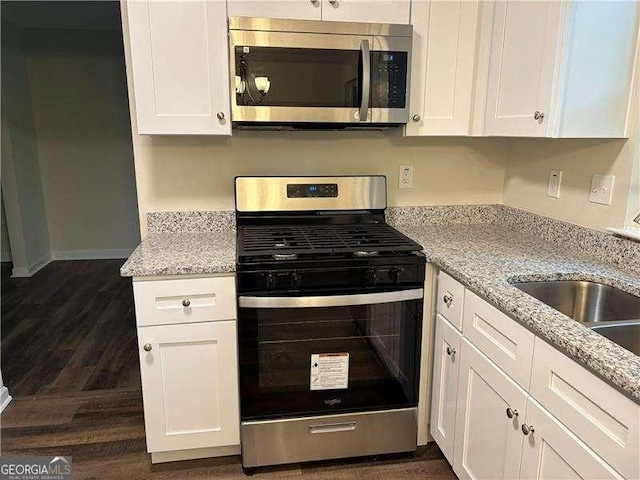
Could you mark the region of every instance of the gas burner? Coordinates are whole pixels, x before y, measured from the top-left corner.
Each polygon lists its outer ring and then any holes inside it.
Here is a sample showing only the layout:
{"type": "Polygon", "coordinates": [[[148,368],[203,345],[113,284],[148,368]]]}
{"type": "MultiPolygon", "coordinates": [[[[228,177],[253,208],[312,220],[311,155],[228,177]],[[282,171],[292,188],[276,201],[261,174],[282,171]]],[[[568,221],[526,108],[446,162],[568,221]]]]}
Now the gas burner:
{"type": "Polygon", "coordinates": [[[378,256],[380,252],[376,251],[355,251],[354,254],[357,257],[371,257],[378,256]]]}
{"type": "Polygon", "coordinates": [[[276,260],[296,260],[299,256],[295,253],[288,253],[290,254],[282,253],[276,253],[272,255],[272,258],[276,260]]]}

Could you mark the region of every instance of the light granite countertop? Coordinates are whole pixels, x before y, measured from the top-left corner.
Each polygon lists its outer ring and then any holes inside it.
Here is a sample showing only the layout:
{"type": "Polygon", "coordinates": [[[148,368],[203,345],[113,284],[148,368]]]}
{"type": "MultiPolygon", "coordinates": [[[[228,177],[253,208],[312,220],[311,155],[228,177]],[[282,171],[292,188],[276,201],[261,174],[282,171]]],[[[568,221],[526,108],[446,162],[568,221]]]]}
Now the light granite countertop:
{"type": "MultiPolygon", "coordinates": [[[[614,286],[640,297],[640,249],[637,244],[513,209],[491,206],[466,206],[461,208],[411,207],[390,212],[390,223],[422,245],[428,261],[439,267],[510,316],[611,383],[631,398],[640,403],[640,357],[630,352],[512,286],[509,282],[560,279],[593,280],[614,286]],[[428,223],[435,219],[441,223],[428,223]]],[[[236,242],[232,215],[227,212],[168,212],[151,216],[150,233],[121,268],[122,276],[148,276],[224,273],[235,272],[236,242]]]]}
{"type": "Polygon", "coordinates": [[[235,231],[230,229],[224,229],[216,232],[164,233],[151,233],[140,244],[122,267],[120,272],[122,276],[152,276],[198,274],[225,273],[235,272],[236,258],[236,244],[235,231]]]}
{"type": "Polygon", "coordinates": [[[640,357],[614,343],[538,300],[512,286],[509,282],[568,279],[596,281],[614,286],[640,297],[640,276],[632,270],[598,260],[561,245],[543,241],[537,236],[523,234],[523,230],[499,224],[472,225],[424,225],[417,227],[397,224],[398,229],[422,245],[427,259],[532,331],[583,364],[636,401],[640,401],[640,357]]]}

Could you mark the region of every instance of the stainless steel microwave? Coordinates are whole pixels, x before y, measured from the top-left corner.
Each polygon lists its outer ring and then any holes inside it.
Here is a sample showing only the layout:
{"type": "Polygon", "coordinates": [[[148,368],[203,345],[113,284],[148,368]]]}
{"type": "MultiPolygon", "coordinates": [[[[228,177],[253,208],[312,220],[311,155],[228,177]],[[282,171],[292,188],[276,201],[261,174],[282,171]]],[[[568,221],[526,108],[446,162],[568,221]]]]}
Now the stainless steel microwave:
{"type": "Polygon", "coordinates": [[[356,23],[234,17],[229,17],[232,120],[236,126],[327,127],[378,127],[405,124],[409,118],[409,92],[412,27],[408,25],[356,23]]]}

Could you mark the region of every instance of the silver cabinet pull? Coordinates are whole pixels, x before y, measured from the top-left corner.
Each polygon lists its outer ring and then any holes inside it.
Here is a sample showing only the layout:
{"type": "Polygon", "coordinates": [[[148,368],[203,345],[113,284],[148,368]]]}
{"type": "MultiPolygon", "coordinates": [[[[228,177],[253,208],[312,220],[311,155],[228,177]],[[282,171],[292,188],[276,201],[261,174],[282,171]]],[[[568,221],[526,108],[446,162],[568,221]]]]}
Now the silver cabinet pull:
{"type": "Polygon", "coordinates": [[[143,349],[147,352],[151,351],[152,349],[152,345],[150,343],[146,343],[143,347],[143,349]]]}
{"type": "Polygon", "coordinates": [[[185,308],[190,306],[190,299],[186,298],[182,300],[182,304],[185,308]]]}
{"type": "Polygon", "coordinates": [[[336,6],[338,4],[338,0],[329,0],[329,3],[334,6],[336,6]]]}
{"type": "Polygon", "coordinates": [[[315,6],[316,5],[319,3],[319,0],[310,0],[311,4],[315,6]]]}
{"type": "Polygon", "coordinates": [[[415,122],[419,122],[421,118],[419,114],[414,114],[412,118],[413,121],[415,122]]]}
{"type": "Polygon", "coordinates": [[[535,110],[533,117],[534,119],[538,121],[539,124],[542,124],[544,119],[544,112],[536,111],[535,110]]]}
{"type": "Polygon", "coordinates": [[[449,346],[448,346],[446,350],[447,355],[452,356],[450,355],[455,355],[456,351],[456,349],[449,346]]]}
{"type": "Polygon", "coordinates": [[[450,294],[448,293],[443,296],[443,300],[445,304],[448,308],[450,308],[453,302],[453,296],[450,294]]]}
{"type": "Polygon", "coordinates": [[[522,428],[521,426],[522,431],[525,436],[535,432],[535,431],[534,427],[530,425],[522,424],[522,428]]]}
{"type": "Polygon", "coordinates": [[[509,419],[511,419],[518,416],[518,411],[516,410],[514,410],[509,407],[509,408],[506,409],[506,414],[509,419]]]}
{"type": "Polygon", "coordinates": [[[219,120],[224,120],[225,116],[224,112],[220,111],[216,113],[216,115],[219,120]]]}

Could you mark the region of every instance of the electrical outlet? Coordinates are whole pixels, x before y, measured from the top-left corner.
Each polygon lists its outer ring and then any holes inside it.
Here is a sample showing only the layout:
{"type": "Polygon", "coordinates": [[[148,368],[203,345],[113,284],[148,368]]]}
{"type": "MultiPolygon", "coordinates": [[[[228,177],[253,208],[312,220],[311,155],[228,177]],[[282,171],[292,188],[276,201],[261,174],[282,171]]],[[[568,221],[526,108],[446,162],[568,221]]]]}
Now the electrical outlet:
{"type": "Polygon", "coordinates": [[[550,170],[549,173],[548,181],[547,196],[554,198],[560,198],[560,190],[562,178],[562,170],[550,170]]]}
{"type": "Polygon", "coordinates": [[[615,178],[615,175],[592,175],[591,188],[589,198],[590,202],[607,205],[611,205],[615,178]]]}
{"type": "Polygon", "coordinates": [[[401,165],[399,168],[399,181],[398,188],[403,189],[413,189],[413,165],[401,165]]]}

